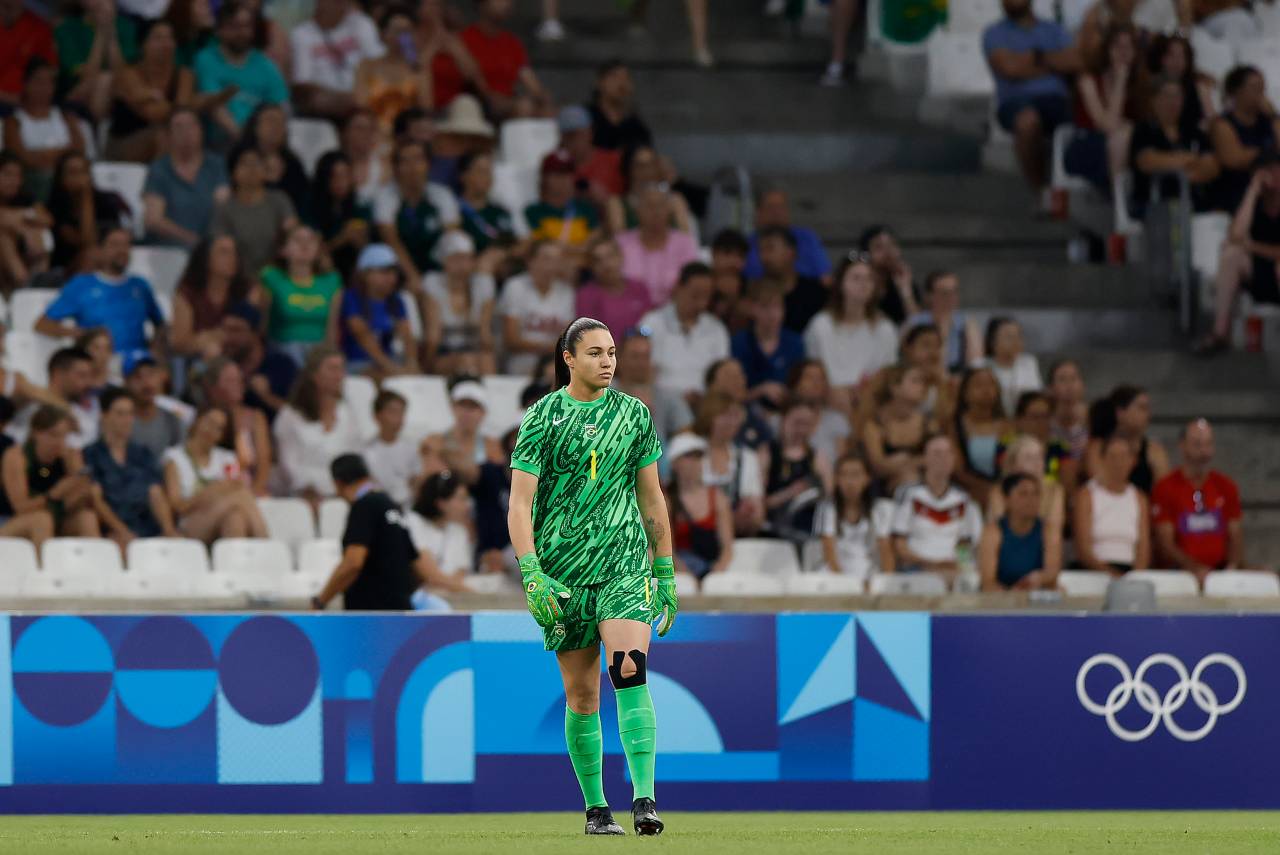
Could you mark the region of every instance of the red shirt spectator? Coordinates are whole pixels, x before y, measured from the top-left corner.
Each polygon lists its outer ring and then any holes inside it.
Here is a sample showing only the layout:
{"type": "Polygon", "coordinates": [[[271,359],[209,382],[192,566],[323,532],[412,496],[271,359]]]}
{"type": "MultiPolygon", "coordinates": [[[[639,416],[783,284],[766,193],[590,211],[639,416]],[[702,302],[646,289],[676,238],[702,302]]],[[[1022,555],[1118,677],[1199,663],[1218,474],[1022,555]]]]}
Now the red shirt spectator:
{"type": "Polygon", "coordinates": [[[33,57],[40,57],[56,67],[57,60],[51,28],[48,23],[22,7],[21,3],[16,0],[0,0],[0,99],[14,104],[22,88],[23,77],[28,63],[33,57]]]}
{"type": "Polygon", "coordinates": [[[478,23],[465,28],[461,34],[461,39],[477,62],[487,86],[496,93],[509,98],[515,95],[516,86],[522,71],[529,66],[528,54],[520,39],[509,30],[486,28],[478,23]]]}
{"type": "Polygon", "coordinates": [[[1209,468],[1213,453],[1212,429],[1206,420],[1191,422],[1184,430],[1181,442],[1183,465],[1159,481],[1153,490],[1151,506],[1161,558],[1168,564],[1194,572],[1202,579],[1209,570],[1238,566],[1242,562],[1241,505],[1237,486],[1229,477],[1209,468]]]}

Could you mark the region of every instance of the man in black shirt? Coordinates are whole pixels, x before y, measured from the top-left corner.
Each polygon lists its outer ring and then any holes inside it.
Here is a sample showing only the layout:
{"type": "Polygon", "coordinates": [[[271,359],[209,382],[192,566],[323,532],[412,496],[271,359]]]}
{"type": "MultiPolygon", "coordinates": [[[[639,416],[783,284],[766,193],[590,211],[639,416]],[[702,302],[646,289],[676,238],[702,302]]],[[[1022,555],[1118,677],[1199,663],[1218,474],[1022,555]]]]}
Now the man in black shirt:
{"type": "Polygon", "coordinates": [[[828,304],[830,297],[830,288],[825,286],[822,280],[799,275],[797,271],[798,244],[794,235],[789,229],[779,226],[768,226],[759,230],[758,237],[760,260],[765,278],[776,280],[783,292],[785,309],[783,327],[801,335],[812,318],[828,304]]]}
{"type": "Polygon", "coordinates": [[[322,610],[333,597],[343,592],[346,610],[372,611],[376,610],[407,611],[412,609],[411,596],[420,586],[427,585],[455,591],[464,589],[461,580],[442,573],[429,553],[419,553],[410,538],[401,509],[383,492],[376,490],[364,460],[358,455],[346,454],[335,458],[331,464],[331,474],[339,495],[351,505],[342,541],[342,559],[321,592],[312,599],[312,607],[322,610]]]}

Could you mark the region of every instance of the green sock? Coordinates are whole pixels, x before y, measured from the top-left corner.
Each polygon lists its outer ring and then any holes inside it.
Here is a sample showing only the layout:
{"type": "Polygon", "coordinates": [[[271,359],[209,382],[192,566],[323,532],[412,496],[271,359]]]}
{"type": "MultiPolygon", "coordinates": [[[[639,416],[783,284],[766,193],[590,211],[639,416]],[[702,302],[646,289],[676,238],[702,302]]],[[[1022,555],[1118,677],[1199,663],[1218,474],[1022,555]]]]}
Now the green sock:
{"type": "Polygon", "coordinates": [[[656,751],[656,716],[647,684],[615,690],[615,695],[617,706],[620,738],[627,760],[633,783],[633,798],[654,798],[654,786],[656,751]]]}
{"type": "Polygon", "coordinates": [[[602,736],[599,714],[581,715],[566,706],[565,717],[565,737],[569,755],[584,797],[586,808],[607,806],[603,791],[602,774],[603,757],[602,736]]]}

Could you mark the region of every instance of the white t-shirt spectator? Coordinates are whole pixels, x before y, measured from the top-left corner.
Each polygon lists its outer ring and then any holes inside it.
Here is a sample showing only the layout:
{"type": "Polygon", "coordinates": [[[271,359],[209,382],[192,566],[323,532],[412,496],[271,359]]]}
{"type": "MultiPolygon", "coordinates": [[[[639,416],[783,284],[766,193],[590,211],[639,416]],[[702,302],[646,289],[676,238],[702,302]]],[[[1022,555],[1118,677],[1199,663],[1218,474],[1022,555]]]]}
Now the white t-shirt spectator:
{"type": "Polygon", "coordinates": [[[274,423],[274,434],[279,457],[279,470],[289,491],[296,492],[311,488],[326,497],[336,495],[329,468],[333,459],[342,454],[362,452],[364,444],[360,435],[359,421],[353,409],[347,401],[339,401],[332,430],[326,431],[321,421],[308,422],[291,406],[287,405],[280,410],[274,423]]]}
{"type": "Polygon", "coordinates": [[[441,351],[448,353],[473,348],[479,336],[485,304],[494,299],[495,283],[492,275],[481,273],[474,274],[470,280],[470,306],[468,316],[463,316],[453,310],[444,274],[437,272],[424,274],[422,282],[424,291],[435,301],[442,327],[441,351]]]}
{"type": "Polygon", "coordinates": [[[1043,386],[1038,360],[1033,354],[1021,353],[1015,360],[1011,367],[1002,367],[987,357],[978,361],[974,366],[990,369],[1000,385],[1002,406],[1006,415],[1012,417],[1015,412],[1018,398],[1025,392],[1042,390],[1043,386]]]}
{"type": "Polygon", "coordinates": [[[293,30],[290,36],[292,60],[292,82],[315,85],[344,92],[353,92],[356,70],[362,60],[381,57],[385,52],[375,25],[368,15],[351,8],[337,26],[330,30],[322,30],[314,19],[308,19],[293,30]]]}
{"type": "Polygon", "coordinates": [[[966,541],[976,546],[981,536],[983,525],[981,512],[965,491],[951,485],[941,497],[935,496],[922,482],[905,486],[899,496],[892,523],[892,535],[906,537],[908,547],[912,553],[927,561],[946,562],[955,560],[957,546],[966,541]]]}
{"type": "Polygon", "coordinates": [[[240,478],[241,471],[238,459],[235,453],[225,448],[215,447],[211,450],[208,462],[202,467],[197,467],[184,444],[167,449],[161,458],[164,463],[173,463],[178,476],[183,499],[189,499],[205,486],[212,483],[240,478]]]}
{"type": "MultiPolygon", "coordinates": [[[[372,208],[375,223],[382,225],[390,225],[395,223],[403,198],[397,186],[393,183],[388,183],[381,186],[373,196],[372,208]]],[[[442,227],[454,225],[460,221],[460,210],[455,196],[448,188],[436,183],[427,183],[426,199],[435,209],[442,227]]]]}
{"type": "Polygon", "coordinates": [[[821,537],[831,537],[835,539],[837,557],[842,574],[865,580],[869,576],[879,571],[879,540],[889,537],[894,507],[891,502],[883,500],[875,503],[871,515],[865,515],[856,523],[837,524],[837,514],[834,500],[826,499],[818,506],[814,519],[814,534],[821,537]]]}
{"type": "Polygon", "coordinates": [[[466,527],[454,522],[439,523],[428,520],[414,511],[408,515],[408,528],[415,547],[421,552],[427,552],[434,557],[440,570],[445,573],[451,574],[461,571],[469,574],[473,569],[474,544],[466,527]]]}
{"type": "Polygon", "coordinates": [[[837,324],[830,312],[824,310],[815,315],[803,333],[806,355],[822,362],[832,385],[839,387],[857,386],[862,380],[897,360],[898,338],[893,324],[885,318],[878,318],[872,322],[849,324],[837,324]]]}
{"type": "Polygon", "coordinates": [[[405,507],[411,500],[411,481],[421,473],[421,461],[416,444],[407,438],[401,437],[391,444],[376,438],[364,449],[363,456],[373,479],[395,503],[405,507]]]}
{"type": "Polygon", "coordinates": [[[764,493],[762,476],[757,455],[735,444],[730,449],[729,465],[727,471],[716,472],[712,469],[710,455],[704,455],[703,477],[704,485],[721,488],[733,502],[745,498],[761,498],[764,493]]]}
{"type": "MultiPolygon", "coordinates": [[[[527,273],[510,278],[504,285],[498,308],[499,315],[504,318],[511,317],[518,320],[522,339],[533,342],[545,342],[545,352],[550,354],[562,332],[575,318],[575,292],[568,284],[558,281],[544,294],[538,291],[527,273]]],[[[531,353],[514,353],[507,356],[507,373],[525,375],[530,373],[538,362],[539,355],[531,353]]]]}
{"type": "Polygon", "coordinates": [[[711,364],[730,355],[730,337],[723,323],[711,313],[703,312],[687,332],[677,318],[674,303],[652,310],[641,319],[640,324],[651,328],[652,358],[656,385],[681,393],[702,389],[706,371],[711,364]]]}

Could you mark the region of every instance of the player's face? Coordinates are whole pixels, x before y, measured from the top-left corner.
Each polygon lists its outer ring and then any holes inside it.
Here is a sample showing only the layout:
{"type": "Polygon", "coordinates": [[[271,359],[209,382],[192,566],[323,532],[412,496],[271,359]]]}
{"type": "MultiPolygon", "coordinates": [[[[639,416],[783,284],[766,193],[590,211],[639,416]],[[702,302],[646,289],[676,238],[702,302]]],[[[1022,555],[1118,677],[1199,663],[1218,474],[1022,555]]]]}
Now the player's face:
{"type": "Polygon", "coordinates": [[[568,363],[574,377],[593,388],[603,388],[611,383],[616,365],[616,348],[609,330],[593,329],[583,335],[568,363]]]}

